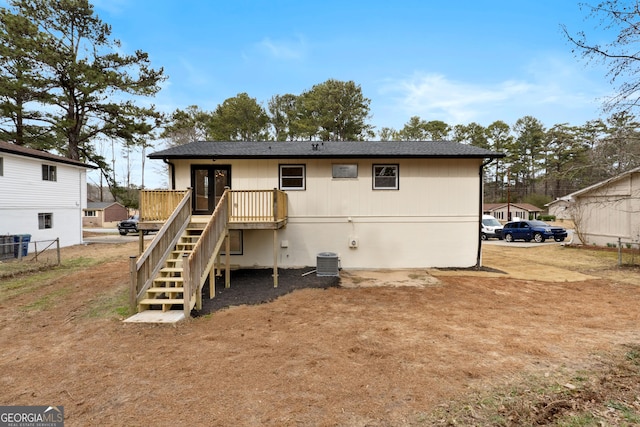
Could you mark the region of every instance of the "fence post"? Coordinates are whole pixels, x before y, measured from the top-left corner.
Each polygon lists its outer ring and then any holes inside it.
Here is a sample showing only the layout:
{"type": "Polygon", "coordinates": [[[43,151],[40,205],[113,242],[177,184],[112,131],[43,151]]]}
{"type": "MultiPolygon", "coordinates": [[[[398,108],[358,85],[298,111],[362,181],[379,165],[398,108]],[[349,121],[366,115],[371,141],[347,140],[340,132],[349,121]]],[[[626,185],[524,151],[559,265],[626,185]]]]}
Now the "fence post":
{"type": "Polygon", "coordinates": [[[622,266],[622,246],[621,239],[622,238],[618,237],[618,265],[619,267],[622,266]]]}
{"type": "Polygon", "coordinates": [[[19,235],[18,240],[18,257],[17,257],[19,261],[22,259],[22,245],[23,239],[22,235],[19,235]]]}
{"type": "Polygon", "coordinates": [[[57,260],[57,265],[59,266],[61,263],[61,257],[60,246],[60,242],[59,238],[56,238],[56,242],[57,260]]]}

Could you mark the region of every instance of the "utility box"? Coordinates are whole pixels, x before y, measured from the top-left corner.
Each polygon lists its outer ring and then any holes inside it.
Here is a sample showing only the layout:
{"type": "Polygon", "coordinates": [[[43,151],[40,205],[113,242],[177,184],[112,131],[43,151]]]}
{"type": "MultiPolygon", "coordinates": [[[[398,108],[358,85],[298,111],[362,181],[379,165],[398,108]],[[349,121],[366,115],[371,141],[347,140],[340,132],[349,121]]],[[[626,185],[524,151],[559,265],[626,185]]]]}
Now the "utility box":
{"type": "Polygon", "coordinates": [[[327,252],[322,252],[317,255],[317,263],[316,270],[317,276],[332,277],[339,277],[339,259],[337,253],[327,252]]]}

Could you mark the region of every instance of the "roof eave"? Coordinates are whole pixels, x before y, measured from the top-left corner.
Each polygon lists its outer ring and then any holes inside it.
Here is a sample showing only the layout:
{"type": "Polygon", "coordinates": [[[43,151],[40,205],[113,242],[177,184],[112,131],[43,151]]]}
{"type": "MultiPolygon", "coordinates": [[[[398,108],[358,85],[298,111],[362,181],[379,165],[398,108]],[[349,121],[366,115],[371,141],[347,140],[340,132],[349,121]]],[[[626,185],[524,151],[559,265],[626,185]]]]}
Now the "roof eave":
{"type": "Polygon", "coordinates": [[[151,154],[147,156],[150,159],[185,160],[186,159],[284,159],[353,159],[379,158],[392,158],[405,159],[418,158],[429,159],[433,158],[448,159],[496,159],[505,157],[505,154],[487,155],[476,155],[428,154],[422,155],[408,154],[404,155],[390,154],[374,154],[360,155],[356,154],[328,155],[237,155],[161,155],[151,154]]]}

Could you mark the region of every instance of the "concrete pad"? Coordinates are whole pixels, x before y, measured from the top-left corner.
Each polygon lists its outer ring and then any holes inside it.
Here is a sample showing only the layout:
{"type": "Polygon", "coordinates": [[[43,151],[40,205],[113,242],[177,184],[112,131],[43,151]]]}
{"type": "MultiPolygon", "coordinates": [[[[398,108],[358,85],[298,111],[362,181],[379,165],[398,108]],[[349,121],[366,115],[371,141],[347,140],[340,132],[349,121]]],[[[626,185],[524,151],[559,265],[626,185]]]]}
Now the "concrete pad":
{"type": "Polygon", "coordinates": [[[160,310],[145,310],[130,317],[124,320],[125,323],[151,323],[174,324],[185,319],[184,312],[181,310],[171,310],[164,312],[160,310]]]}

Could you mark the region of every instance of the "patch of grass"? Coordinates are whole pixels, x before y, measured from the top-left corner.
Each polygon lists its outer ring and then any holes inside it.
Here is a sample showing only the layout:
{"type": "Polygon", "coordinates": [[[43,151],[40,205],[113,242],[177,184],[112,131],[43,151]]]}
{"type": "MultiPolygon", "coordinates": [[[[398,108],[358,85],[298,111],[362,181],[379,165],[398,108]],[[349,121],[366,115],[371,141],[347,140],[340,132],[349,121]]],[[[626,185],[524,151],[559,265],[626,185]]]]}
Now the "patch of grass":
{"type": "Polygon", "coordinates": [[[119,319],[123,319],[135,313],[130,309],[128,297],[129,288],[122,288],[113,293],[99,295],[98,297],[91,301],[84,314],[84,317],[91,318],[111,318],[115,317],[119,319]]]}
{"type": "Polygon", "coordinates": [[[71,289],[67,288],[63,288],[47,294],[40,297],[40,298],[28,305],[21,307],[23,309],[29,311],[33,310],[38,311],[45,311],[51,309],[57,305],[65,296],[71,293],[71,289]]]}
{"type": "Polygon", "coordinates": [[[486,426],[543,425],[570,427],[613,425],[640,425],[640,407],[636,398],[640,393],[640,345],[633,344],[618,348],[616,352],[605,357],[599,356],[590,369],[577,371],[563,370],[547,375],[532,375],[520,377],[509,383],[486,392],[470,394],[464,399],[446,404],[429,414],[422,413],[415,419],[418,425],[463,425],[486,426]]]}
{"type": "Polygon", "coordinates": [[[70,273],[105,262],[94,258],[77,257],[66,261],[59,266],[51,266],[47,270],[32,272],[22,272],[21,274],[11,278],[4,277],[0,283],[0,302],[16,296],[36,291],[43,288],[62,277],[70,273]]]}
{"type": "Polygon", "coordinates": [[[598,427],[602,425],[598,419],[592,415],[583,413],[583,414],[570,415],[563,417],[557,421],[557,425],[560,427],[598,427]]]}

